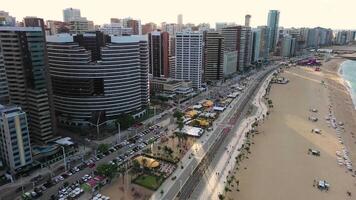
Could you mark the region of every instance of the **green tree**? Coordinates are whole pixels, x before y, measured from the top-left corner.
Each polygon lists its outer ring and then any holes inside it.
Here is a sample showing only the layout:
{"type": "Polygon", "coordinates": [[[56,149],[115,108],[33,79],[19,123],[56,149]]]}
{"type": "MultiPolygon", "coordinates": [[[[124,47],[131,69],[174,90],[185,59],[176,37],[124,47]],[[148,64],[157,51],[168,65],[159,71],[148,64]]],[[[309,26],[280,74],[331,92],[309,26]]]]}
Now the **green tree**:
{"type": "Polygon", "coordinates": [[[120,127],[123,129],[126,129],[132,126],[135,122],[135,120],[132,115],[128,114],[123,114],[119,116],[118,117],[116,120],[117,123],[120,123],[120,127]]]}
{"type": "Polygon", "coordinates": [[[177,120],[181,119],[183,117],[183,113],[177,110],[177,111],[174,112],[173,117],[176,118],[177,118],[177,120]]]}
{"type": "Polygon", "coordinates": [[[181,131],[183,129],[184,125],[183,120],[179,120],[177,121],[178,129],[181,131]]]}
{"type": "Polygon", "coordinates": [[[114,176],[118,171],[117,166],[112,164],[107,164],[103,163],[105,164],[100,164],[96,169],[99,175],[105,176],[106,177],[110,179],[114,177],[114,176]]]}
{"type": "Polygon", "coordinates": [[[100,153],[104,153],[108,152],[109,148],[109,145],[107,144],[100,144],[97,149],[100,153]]]}
{"type": "Polygon", "coordinates": [[[132,168],[135,172],[139,172],[141,170],[141,166],[139,162],[139,160],[138,162],[135,158],[132,162],[132,168]]]}

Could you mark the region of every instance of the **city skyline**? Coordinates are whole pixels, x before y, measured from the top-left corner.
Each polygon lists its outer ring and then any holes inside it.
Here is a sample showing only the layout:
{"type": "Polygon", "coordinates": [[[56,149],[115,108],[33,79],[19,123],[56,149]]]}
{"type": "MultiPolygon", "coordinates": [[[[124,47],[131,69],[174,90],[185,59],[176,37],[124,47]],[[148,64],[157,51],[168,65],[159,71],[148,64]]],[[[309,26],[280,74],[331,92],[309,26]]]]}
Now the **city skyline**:
{"type": "Polygon", "coordinates": [[[252,15],[251,22],[252,27],[267,24],[266,17],[269,9],[274,9],[284,13],[279,25],[283,27],[315,27],[320,26],[335,29],[356,29],[356,26],[353,21],[348,15],[354,10],[352,4],[356,4],[350,0],[337,1],[335,0],[321,0],[309,1],[303,0],[293,5],[291,1],[273,0],[266,2],[260,2],[254,0],[247,3],[240,1],[224,0],[220,2],[224,9],[217,10],[215,5],[207,4],[201,0],[190,2],[183,0],[176,3],[172,2],[168,3],[162,0],[157,0],[153,2],[141,2],[136,0],[123,3],[118,3],[112,0],[108,0],[101,6],[96,3],[81,0],[73,1],[52,1],[36,0],[32,1],[14,0],[14,1],[2,3],[2,10],[6,11],[18,21],[27,16],[35,16],[43,18],[46,20],[63,20],[63,9],[71,7],[76,8],[81,10],[81,14],[89,20],[93,20],[95,24],[99,25],[110,22],[110,17],[121,18],[129,17],[141,19],[142,24],[152,22],[159,24],[162,22],[177,23],[177,18],[178,14],[182,14],[184,23],[192,23],[196,24],[203,23],[210,23],[210,27],[215,27],[215,22],[233,22],[244,25],[244,16],[248,14],[252,15]],[[143,9],[152,5],[152,3],[156,3],[160,5],[159,14],[151,12],[153,10],[143,9]],[[197,15],[196,7],[203,7],[205,9],[197,15]],[[229,4],[237,6],[223,6],[229,4]],[[35,7],[32,5],[42,5],[35,7]],[[138,9],[136,5],[140,5],[138,9]]]}

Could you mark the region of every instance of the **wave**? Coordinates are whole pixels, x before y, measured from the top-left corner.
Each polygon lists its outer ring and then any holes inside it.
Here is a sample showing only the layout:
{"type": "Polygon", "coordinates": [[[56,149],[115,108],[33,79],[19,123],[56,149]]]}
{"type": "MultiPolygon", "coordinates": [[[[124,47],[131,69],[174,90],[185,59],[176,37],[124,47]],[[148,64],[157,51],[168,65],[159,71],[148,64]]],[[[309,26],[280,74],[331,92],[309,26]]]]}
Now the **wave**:
{"type": "MultiPolygon", "coordinates": [[[[355,110],[356,108],[356,95],[354,91],[356,91],[356,88],[353,88],[352,85],[351,80],[348,80],[346,77],[345,73],[345,69],[343,69],[349,61],[346,61],[342,63],[341,64],[338,71],[338,75],[343,79],[343,83],[346,88],[348,91],[353,103],[354,107],[355,110]]],[[[356,69],[356,65],[355,66],[355,71],[356,69]]],[[[356,62],[354,63],[356,64],[356,62]]]]}

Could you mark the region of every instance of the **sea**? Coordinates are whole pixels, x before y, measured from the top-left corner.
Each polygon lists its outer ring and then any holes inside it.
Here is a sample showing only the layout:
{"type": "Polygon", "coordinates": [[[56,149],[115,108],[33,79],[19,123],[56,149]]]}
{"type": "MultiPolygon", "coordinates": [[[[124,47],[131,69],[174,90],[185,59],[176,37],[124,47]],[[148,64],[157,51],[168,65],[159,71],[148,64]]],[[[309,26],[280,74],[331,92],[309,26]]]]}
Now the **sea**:
{"type": "Polygon", "coordinates": [[[356,61],[348,60],[342,63],[340,68],[339,73],[341,75],[345,82],[349,92],[352,98],[353,103],[355,110],[356,108],[356,61]]]}

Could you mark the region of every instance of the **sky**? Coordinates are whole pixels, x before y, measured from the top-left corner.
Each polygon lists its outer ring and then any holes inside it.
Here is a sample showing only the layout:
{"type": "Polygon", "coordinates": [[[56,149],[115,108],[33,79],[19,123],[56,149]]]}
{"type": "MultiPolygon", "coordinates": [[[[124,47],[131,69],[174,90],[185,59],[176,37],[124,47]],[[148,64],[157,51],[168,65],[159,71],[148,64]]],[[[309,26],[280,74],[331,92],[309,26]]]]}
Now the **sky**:
{"type": "Polygon", "coordinates": [[[9,12],[11,16],[16,17],[17,21],[21,21],[24,16],[35,16],[43,18],[46,20],[63,20],[62,14],[62,10],[69,7],[81,9],[81,16],[94,21],[95,24],[109,23],[111,18],[120,18],[131,17],[135,19],[141,19],[142,24],[152,22],[159,24],[162,22],[177,23],[177,14],[183,14],[183,23],[210,23],[211,27],[215,27],[215,22],[234,22],[238,24],[244,24],[244,16],[248,14],[252,15],[251,22],[251,26],[265,25],[267,22],[267,15],[269,10],[273,9],[280,10],[280,26],[287,27],[314,27],[318,26],[335,29],[356,29],[356,0],[216,0],[130,0],[0,0],[0,9],[9,12]]]}

